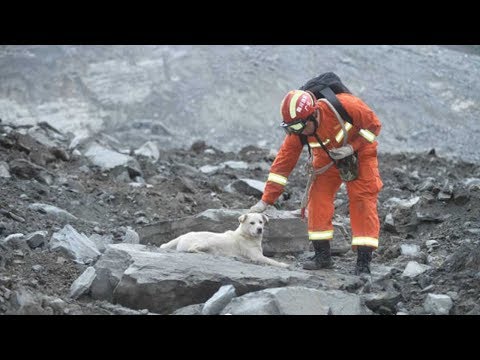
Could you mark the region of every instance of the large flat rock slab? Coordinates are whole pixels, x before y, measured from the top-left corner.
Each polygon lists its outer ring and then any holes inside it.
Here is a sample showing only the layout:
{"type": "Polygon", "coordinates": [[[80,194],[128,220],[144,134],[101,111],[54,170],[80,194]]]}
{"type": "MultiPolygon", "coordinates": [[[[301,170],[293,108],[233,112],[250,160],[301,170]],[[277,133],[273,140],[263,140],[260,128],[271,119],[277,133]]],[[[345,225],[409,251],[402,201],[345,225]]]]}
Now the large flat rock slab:
{"type": "Polygon", "coordinates": [[[111,301],[133,309],[147,309],[153,313],[168,314],[184,306],[206,302],[223,285],[234,285],[238,296],[258,290],[288,286],[302,286],[317,289],[338,289],[356,281],[355,277],[337,273],[328,270],[312,273],[244,262],[231,258],[200,253],[182,253],[139,244],[116,244],[107,246],[107,250],[97,262],[95,268],[97,275],[91,287],[92,298],[111,301]]]}

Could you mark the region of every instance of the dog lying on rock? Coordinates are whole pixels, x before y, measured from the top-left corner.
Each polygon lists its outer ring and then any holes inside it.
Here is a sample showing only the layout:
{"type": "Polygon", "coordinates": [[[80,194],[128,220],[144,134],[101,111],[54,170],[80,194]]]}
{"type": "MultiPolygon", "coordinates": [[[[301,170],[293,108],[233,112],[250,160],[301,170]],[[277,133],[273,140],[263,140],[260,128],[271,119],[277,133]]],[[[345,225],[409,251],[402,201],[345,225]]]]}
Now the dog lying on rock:
{"type": "Polygon", "coordinates": [[[242,214],[238,219],[240,224],[235,231],[229,230],[223,233],[205,232],[190,232],[180,236],[160,246],[161,249],[174,249],[178,251],[189,252],[202,252],[219,255],[245,258],[256,263],[277,266],[287,268],[288,264],[276,261],[263,255],[262,242],[265,224],[269,222],[266,214],[256,213],[242,214]]]}

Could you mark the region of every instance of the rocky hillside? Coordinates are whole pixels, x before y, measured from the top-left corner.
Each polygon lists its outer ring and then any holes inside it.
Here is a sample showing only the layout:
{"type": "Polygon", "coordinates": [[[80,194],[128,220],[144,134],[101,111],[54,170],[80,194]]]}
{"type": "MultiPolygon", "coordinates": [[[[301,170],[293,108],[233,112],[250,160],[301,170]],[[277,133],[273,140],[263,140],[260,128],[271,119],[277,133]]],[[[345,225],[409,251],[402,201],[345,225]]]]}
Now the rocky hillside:
{"type": "MultiPolygon", "coordinates": [[[[457,314],[480,314],[478,279],[480,275],[480,166],[475,137],[478,132],[479,56],[474,52],[461,52],[455,47],[413,46],[0,46],[0,187],[0,314],[457,314]],[[306,271],[301,268],[301,262],[312,254],[298,210],[307,178],[298,165],[276,207],[267,210],[270,219],[264,238],[264,254],[291,265],[285,270],[204,254],[181,254],[157,248],[161,243],[190,230],[222,231],[236,227],[238,216],[260,198],[265,180],[283,134],[279,127],[278,105],[285,92],[322,71],[336,71],[354,93],[360,94],[378,113],[383,123],[379,159],[384,188],[379,196],[380,246],[374,255],[371,278],[360,278],[352,274],[356,256],[349,248],[350,236],[347,193],[342,186],[335,202],[334,270],[306,271]]],[[[306,162],[306,150],[299,162],[306,162]]]]}

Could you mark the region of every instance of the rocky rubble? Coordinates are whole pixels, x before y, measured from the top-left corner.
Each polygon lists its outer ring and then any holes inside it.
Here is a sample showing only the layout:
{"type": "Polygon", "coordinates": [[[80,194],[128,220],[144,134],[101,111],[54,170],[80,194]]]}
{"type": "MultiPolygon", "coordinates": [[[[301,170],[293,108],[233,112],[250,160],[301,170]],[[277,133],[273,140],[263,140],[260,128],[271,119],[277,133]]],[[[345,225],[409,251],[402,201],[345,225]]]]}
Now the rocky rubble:
{"type": "MultiPolygon", "coordinates": [[[[480,236],[480,165],[437,157],[434,150],[427,153],[379,154],[380,170],[385,186],[379,197],[379,214],[382,227],[379,248],[374,254],[371,279],[355,277],[352,273],[356,257],[349,248],[348,198],[343,186],[336,199],[335,232],[337,247],[334,270],[307,272],[300,267],[301,261],[312,254],[298,210],[306,181],[300,165],[293,172],[276,208],[270,207],[267,212],[271,219],[265,234],[265,254],[290,264],[290,269],[280,269],[202,254],[181,254],[157,248],[160,244],[184,232],[200,229],[222,231],[236,227],[238,215],[256,202],[261,194],[258,183],[265,181],[275,152],[249,145],[236,153],[222,151],[200,141],[191,147],[163,150],[160,143],[148,140],[139,148],[126,148],[111,134],[77,139],[72,133],[63,133],[45,124],[33,126],[14,126],[0,123],[0,184],[2,191],[0,202],[0,314],[389,314],[479,314],[480,236]]],[[[299,162],[307,160],[304,153],[299,162]]]]}

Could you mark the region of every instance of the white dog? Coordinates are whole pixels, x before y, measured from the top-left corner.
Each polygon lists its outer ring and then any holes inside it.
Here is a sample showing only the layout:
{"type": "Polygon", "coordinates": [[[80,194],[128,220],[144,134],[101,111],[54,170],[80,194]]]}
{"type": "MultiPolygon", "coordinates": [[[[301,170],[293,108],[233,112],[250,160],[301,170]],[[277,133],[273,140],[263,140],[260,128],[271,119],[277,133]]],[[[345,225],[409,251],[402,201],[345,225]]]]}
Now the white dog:
{"type": "Polygon", "coordinates": [[[238,219],[240,224],[234,232],[230,230],[223,233],[203,232],[190,232],[180,236],[161,246],[164,249],[174,249],[185,252],[205,252],[217,255],[232,256],[239,256],[261,264],[267,264],[282,267],[289,267],[287,263],[278,262],[263,255],[262,242],[264,225],[268,222],[267,216],[259,213],[249,213],[240,216],[238,219]]]}

